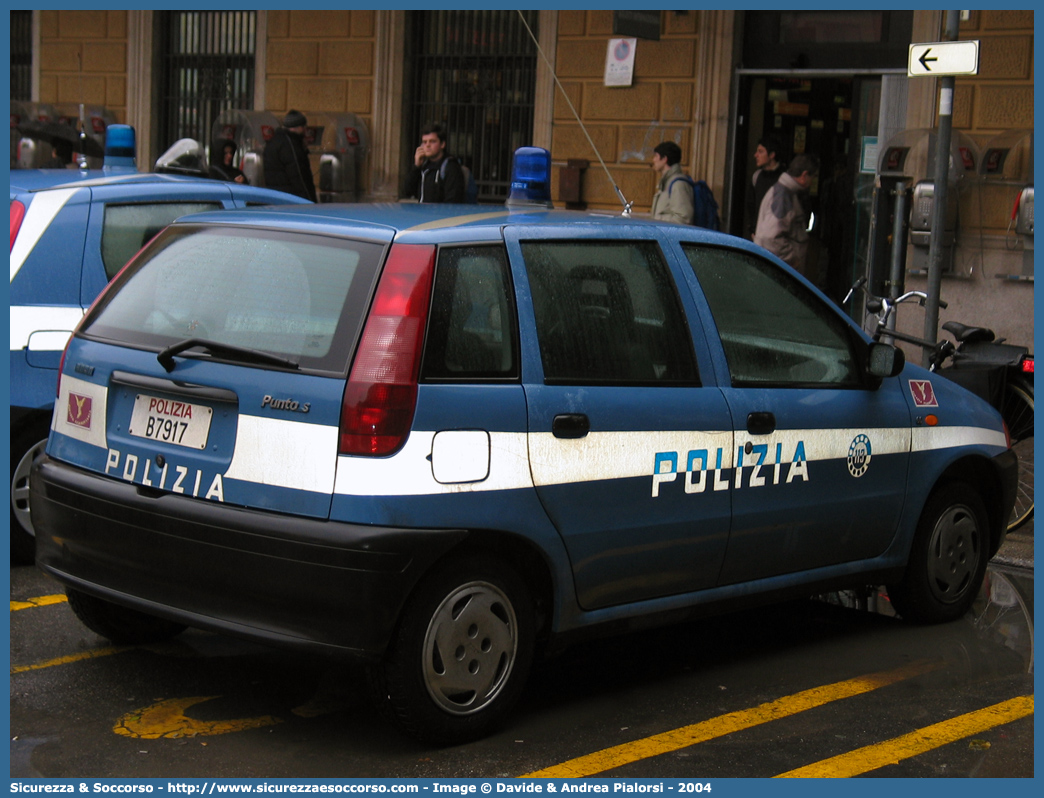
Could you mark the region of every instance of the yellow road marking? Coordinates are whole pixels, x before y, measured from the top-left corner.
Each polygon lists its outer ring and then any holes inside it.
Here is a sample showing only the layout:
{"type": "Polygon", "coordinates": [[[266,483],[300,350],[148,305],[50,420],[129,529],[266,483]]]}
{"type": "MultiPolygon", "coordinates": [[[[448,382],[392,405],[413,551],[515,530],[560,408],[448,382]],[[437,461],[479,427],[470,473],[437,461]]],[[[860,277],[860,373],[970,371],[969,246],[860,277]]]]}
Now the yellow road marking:
{"type": "Polygon", "coordinates": [[[1034,697],[1030,695],[1018,697],[929,726],[885,742],[865,747],[781,774],[777,778],[807,777],[812,778],[842,778],[856,776],[915,756],[986,730],[1034,714],[1034,697]]]}
{"type": "Polygon", "coordinates": [[[634,762],[666,753],[785,717],[838,700],[859,695],[910,678],[927,673],[941,666],[940,662],[919,660],[897,669],[870,674],[839,682],[814,688],[751,708],[730,713],[691,725],[606,749],[528,774],[523,777],[556,778],[574,778],[594,775],[634,762]]]}
{"type": "Polygon", "coordinates": [[[10,612],[36,607],[45,606],[66,602],[68,598],[63,594],[57,594],[30,598],[25,601],[10,601],[10,612]]]}
{"type": "Polygon", "coordinates": [[[155,739],[218,735],[275,725],[282,722],[280,718],[269,716],[228,720],[203,721],[187,717],[184,713],[189,707],[214,699],[219,696],[198,697],[169,699],[125,715],[118,721],[113,730],[117,735],[143,739],[155,739]]]}
{"type": "Polygon", "coordinates": [[[19,673],[28,672],[71,663],[120,653],[129,649],[129,647],[105,647],[45,661],[29,665],[13,666],[10,670],[12,675],[19,673]]]}

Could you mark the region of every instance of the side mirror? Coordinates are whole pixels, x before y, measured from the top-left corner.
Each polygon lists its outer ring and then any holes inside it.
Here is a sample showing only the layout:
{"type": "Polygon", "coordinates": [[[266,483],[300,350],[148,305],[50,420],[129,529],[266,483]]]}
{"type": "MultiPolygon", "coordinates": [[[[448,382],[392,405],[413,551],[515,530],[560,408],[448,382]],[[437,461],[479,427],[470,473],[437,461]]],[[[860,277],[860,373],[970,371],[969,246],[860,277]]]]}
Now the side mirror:
{"type": "Polygon", "coordinates": [[[891,345],[878,342],[874,342],[869,345],[868,370],[872,376],[881,378],[894,377],[902,371],[905,365],[905,355],[903,351],[891,345]]]}

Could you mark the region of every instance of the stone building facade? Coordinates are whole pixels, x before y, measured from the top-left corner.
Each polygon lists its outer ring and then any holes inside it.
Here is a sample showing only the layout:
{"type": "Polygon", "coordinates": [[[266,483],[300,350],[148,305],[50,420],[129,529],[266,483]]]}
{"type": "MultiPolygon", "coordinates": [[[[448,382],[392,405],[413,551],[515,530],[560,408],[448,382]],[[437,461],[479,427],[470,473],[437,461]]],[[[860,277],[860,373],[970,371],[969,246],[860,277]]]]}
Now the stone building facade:
{"type": "MultiPolygon", "coordinates": [[[[682,147],[684,169],[709,183],[722,206],[727,227],[736,207],[734,174],[751,167],[750,153],[737,151],[736,134],[740,120],[735,96],[743,61],[744,11],[662,11],[659,40],[639,39],[631,87],[607,87],[603,81],[607,40],[613,36],[613,12],[608,10],[539,11],[539,41],[543,55],[537,61],[531,144],[549,148],[556,166],[575,158],[590,162],[582,178],[582,201],[593,209],[619,210],[616,186],[638,213],[648,211],[655,183],[650,165],[653,146],[668,138],[682,147]],[[586,133],[576,121],[570,103],[584,122],[586,133]]],[[[308,113],[355,113],[369,128],[371,144],[362,183],[368,201],[396,200],[414,138],[405,128],[404,87],[408,81],[408,11],[347,10],[258,10],[253,107],[281,114],[293,107],[308,113]]],[[[85,102],[104,106],[138,131],[141,166],[151,164],[168,143],[158,140],[155,106],[158,49],[155,12],[127,10],[86,11],[46,10],[33,12],[33,100],[56,104],[85,102]]],[[[996,183],[961,194],[961,237],[953,272],[944,279],[943,296],[951,305],[942,316],[990,325],[1012,340],[1032,340],[1032,257],[1024,255],[1033,238],[1016,240],[1007,228],[1017,186],[996,183]]],[[[969,12],[961,23],[960,38],[980,40],[980,74],[957,79],[953,126],[983,148],[1005,131],[1034,129],[1033,11],[980,10],[969,12]]],[[[908,79],[905,127],[930,129],[936,123],[938,81],[932,77],[908,79]]],[[[943,11],[914,11],[910,42],[940,41],[943,27],[943,11]]],[[[556,168],[552,196],[559,197],[559,174],[556,168]]],[[[919,276],[909,275],[907,288],[918,287],[919,276]]],[[[804,74],[799,63],[792,76],[804,74]]]]}

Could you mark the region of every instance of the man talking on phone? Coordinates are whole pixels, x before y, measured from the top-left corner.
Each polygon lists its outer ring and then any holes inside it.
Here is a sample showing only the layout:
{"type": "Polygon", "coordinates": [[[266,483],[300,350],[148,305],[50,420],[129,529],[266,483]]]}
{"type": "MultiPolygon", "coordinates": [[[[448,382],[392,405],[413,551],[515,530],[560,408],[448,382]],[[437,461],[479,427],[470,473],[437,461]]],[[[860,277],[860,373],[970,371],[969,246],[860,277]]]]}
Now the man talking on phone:
{"type": "Polygon", "coordinates": [[[448,155],[446,136],[440,125],[430,125],[422,131],[421,145],[415,150],[414,165],[407,177],[405,189],[406,196],[417,197],[420,203],[463,203],[465,199],[465,181],[462,169],[458,161],[448,155]]]}

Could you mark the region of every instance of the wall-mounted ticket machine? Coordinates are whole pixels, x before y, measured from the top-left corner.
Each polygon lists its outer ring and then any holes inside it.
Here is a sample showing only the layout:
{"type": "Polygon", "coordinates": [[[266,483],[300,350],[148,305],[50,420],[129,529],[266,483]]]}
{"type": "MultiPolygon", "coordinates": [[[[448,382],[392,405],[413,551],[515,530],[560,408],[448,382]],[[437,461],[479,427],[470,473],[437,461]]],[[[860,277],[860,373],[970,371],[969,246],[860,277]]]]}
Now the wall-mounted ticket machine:
{"type": "Polygon", "coordinates": [[[319,174],[319,202],[355,202],[360,200],[365,190],[363,183],[364,165],[369,146],[369,135],[365,120],[350,112],[325,115],[323,133],[319,146],[320,151],[319,174]]]}
{"type": "MultiPolygon", "coordinates": [[[[896,134],[880,148],[871,222],[870,265],[870,290],[879,295],[897,295],[902,292],[905,272],[927,272],[937,192],[934,183],[938,131],[931,129],[911,129],[896,134]],[[903,237],[896,247],[896,235],[903,237]]],[[[972,139],[959,131],[953,131],[948,159],[948,185],[941,243],[943,272],[953,272],[954,244],[959,224],[959,207],[962,193],[976,183],[980,157],[978,147],[972,139]]]]}
{"type": "Polygon", "coordinates": [[[1021,271],[997,276],[1008,279],[1030,279],[1033,274],[1033,204],[1033,129],[1015,129],[1006,131],[990,140],[985,146],[979,168],[983,195],[981,206],[988,217],[983,219],[983,228],[1004,228],[1006,249],[1022,251],[1021,271]]]}

